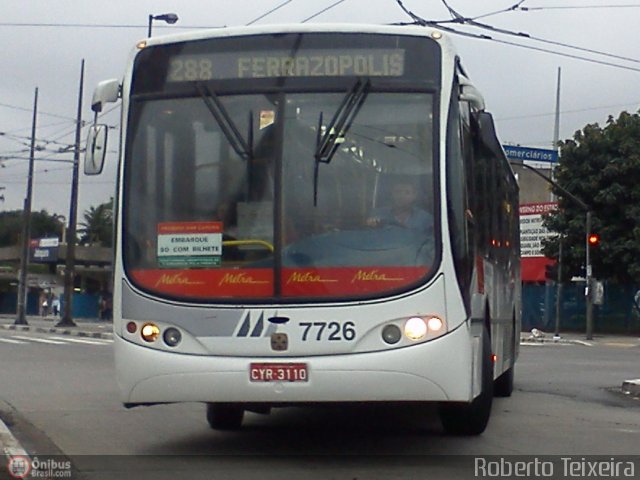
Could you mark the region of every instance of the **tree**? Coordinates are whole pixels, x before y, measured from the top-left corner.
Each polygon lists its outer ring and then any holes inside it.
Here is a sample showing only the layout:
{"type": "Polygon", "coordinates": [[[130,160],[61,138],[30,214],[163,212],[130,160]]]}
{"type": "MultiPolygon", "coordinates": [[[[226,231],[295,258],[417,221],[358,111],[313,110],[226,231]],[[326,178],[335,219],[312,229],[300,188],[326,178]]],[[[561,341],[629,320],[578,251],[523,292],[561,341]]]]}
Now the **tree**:
{"type": "MultiPolygon", "coordinates": [[[[590,249],[594,277],[623,284],[640,283],[640,115],[622,112],[617,120],[610,116],[605,127],[601,128],[598,124],[591,124],[576,132],[572,140],[561,142],[561,157],[556,172],[556,180],[559,185],[589,205],[592,212],[592,231],[600,236],[600,244],[590,249]]],[[[559,209],[545,218],[545,224],[550,230],[561,234],[545,241],[544,252],[547,257],[558,258],[559,237],[563,237],[563,271],[565,279],[575,276],[584,276],[585,248],[585,211],[573,202],[556,191],[559,196],[559,209]]]]}
{"type": "Polygon", "coordinates": [[[96,207],[92,206],[87,210],[83,214],[84,221],[79,223],[82,228],[78,230],[82,235],[79,242],[81,244],[94,244],[98,243],[105,247],[112,247],[113,219],[113,196],[109,201],[99,205],[96,207]]]}
{"type": "MultiPolygon", "coordinates": [[[[20,245],[20,240],[22,235],[23,223],[23,210],[10,211],[0,212],[0,247],[4,247],[20,245]]],[[[30,235],[31,239],[50,237],[61,237],[61,233],[63,228],[63,224],[58,216],[49,214],[45,209],[39,212],[31,212],[31,218],[30,235]]]]}

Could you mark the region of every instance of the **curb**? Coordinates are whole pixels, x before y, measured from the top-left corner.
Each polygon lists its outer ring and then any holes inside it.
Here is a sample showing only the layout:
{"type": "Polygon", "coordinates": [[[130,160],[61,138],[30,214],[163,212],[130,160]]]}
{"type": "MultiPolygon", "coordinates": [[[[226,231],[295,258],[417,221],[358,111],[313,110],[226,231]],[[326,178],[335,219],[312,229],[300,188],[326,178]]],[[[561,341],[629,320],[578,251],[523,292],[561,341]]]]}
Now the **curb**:
{"type": "Polygon", "coordinates": [[[562,338],[556,339],[552,337],[548,338],[540,337],[530,337],[526,338],[521,338],[520,343],[521,345],[534,344],[551,344],[565,344],[587,346],[592,346],[595,344],[589,341],[574,339],[568,339],[562,338]]]}
{"type": "Polygon", "coordinates": [[[113,333],[109,332],[92,332],[84,330],[74,330],[64,327],[46,327],[26,325],[19,325],[9,324],[11,325],[1,324],[0,329],[18,331],[31,331],[39,333],[51,333],[74,336],[89,338],[104,339],[113,339],[113,333]]]}
{"type": "Polygon", "coordinates": [[[13,457],[29,457],[29,455],[2,420],[0,418],[0,452],[5,458],[7,462],[13,457]]]}

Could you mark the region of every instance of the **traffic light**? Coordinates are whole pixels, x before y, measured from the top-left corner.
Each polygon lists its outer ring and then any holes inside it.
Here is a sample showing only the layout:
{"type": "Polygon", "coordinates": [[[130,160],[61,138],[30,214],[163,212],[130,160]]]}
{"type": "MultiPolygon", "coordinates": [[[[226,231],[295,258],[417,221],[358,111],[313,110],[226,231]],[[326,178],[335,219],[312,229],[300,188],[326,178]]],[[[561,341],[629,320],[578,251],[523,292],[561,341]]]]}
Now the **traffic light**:
{"type": "Polygon", "coordinates": [[[600,242],[600,237],[599,235],[594,233],[590,233],[588,236],[588,244],[591,246],[597,246],[600,242]]]}

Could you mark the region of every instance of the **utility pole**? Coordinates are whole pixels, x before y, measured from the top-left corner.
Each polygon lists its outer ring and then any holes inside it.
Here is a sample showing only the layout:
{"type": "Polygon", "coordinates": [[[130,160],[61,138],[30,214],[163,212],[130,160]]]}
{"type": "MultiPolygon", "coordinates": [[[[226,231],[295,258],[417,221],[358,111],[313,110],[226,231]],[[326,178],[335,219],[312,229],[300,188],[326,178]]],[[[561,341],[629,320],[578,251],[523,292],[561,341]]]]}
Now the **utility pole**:
{"type": "Polygon", "coordinates": [[[67,240],[66,257],[64,281],[64,304],[62,317],[56,326],[65,326],[70,327],[76,325],[72,318],[72,302],[74,286],[75,266],[76,229],[77,215],[78,191],[80,147],[80,140],[82,124],[82,103],[84,76],[84,58],[81,63],[81,67],[78,98],[77,119],[74,150],[73,168],[69,217],[69,226],[67,230],[67,240]]]}
{"type": "Polygon", "coordinates": [[[560,322],[561,312],[562,286],[562,263],[563,237],[561,234],[559,237],[559,245],[557,277],[556,302],[555,322],[554,339],[560,339],[560,322]]]}
{"type": "Polygon", "coordinates": [[[592,268],[590,254],[591,217],[591,212],[589,209],[586,214],[586,264],[585,268],[586,274],[585,301],[586,299],[586,340],[593,340],[593,305],[592,282],[592,268]]]}
{"type": "Polygon", "coordinates": [[[26,314],[26,299],[28,290],[27,285],[27,273],[29,261],[30,228],[34,167],[37,111],[38,95],[38,87],[35,88],[31,138],[30,147],[30,153],[27,184],[27,191],[23,209],[23,222],[20,269],[17,305],[17,316],[14,323],[17,325],[27,325],[26,314]]]}
{"type": "Polygon", "coordinates": [[[554,127],[553,148],[558,150],[559,145],[559,137],[560,115],[560,97],[561,75],[561,67],[558,67],[557,80],[556,104],[555,119],[554,127]]]}
{"type": "MultiPolygon", "coordinates": [[[[560,322],[562,298],[562,292],[563,288],[562,281],[562,235],[560,235],[559,241],[558,266],[556,290],[556,299],[555,326],[554,339],[560,339],[560,322]]],[[[553,149],[555,149],[558,154],[558,160],[559,158],[559,141],[560,119],[560,102],[561,80],[561,67],[558,67],[557,78],[556,104],[553,143],[553,149]]],[[[555,178],[553,174],[551,178],[555,178]]]]}

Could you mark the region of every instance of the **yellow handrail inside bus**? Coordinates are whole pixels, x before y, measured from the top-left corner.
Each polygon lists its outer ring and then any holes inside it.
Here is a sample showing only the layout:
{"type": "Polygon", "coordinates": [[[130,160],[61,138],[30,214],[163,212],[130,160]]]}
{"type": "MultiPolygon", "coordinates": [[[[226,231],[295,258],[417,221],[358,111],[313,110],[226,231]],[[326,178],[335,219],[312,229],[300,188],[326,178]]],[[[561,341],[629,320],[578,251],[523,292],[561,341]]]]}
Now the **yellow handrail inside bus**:
{"type": "Polygon", "coordinates": [[[264,247],[273,253],[274,249],[272,244],[266,241],[257,239],[250,239],[248,240],[227,240],[222,242],[223,246],[238,246],[255,245],[259,245],[264,247]]]}

